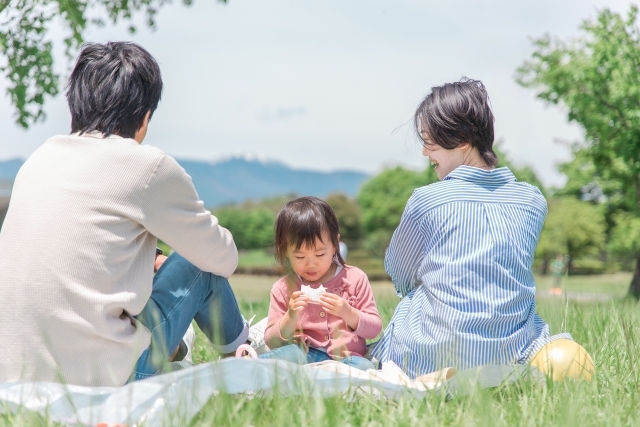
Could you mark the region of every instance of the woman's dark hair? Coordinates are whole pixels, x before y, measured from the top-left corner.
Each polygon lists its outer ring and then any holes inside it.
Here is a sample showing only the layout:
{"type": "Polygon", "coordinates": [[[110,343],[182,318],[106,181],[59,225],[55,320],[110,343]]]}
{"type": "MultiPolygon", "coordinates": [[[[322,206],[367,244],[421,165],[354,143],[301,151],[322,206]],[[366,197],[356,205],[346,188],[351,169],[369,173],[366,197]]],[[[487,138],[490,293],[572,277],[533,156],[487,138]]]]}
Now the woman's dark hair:
{"type": "Polygon", "coordinates": [[[332,208],[324,201],[316,197],[301,197],[287,203],[278,213],[275,224],[275,250],[276,266],[280,272],[288,274],[292,273],[287,254],[288,248],[293,245],[296,251],[302,246],[314,247],[317,239],[325,243],[322,239],[322,234],[326,233],[335,249],[337,258],[341,265],[345,264],[339,252],[339,226],[337,218],[332,208]]]}
{"type": "Polygon", "coordinates": [[[477,148],[484,161],[490,166],[495,166],[499,161],[493,150],[494,134],[494,118],[489,103],[488,95],[482,81],[463,78],[460,82],[447,83],[441,86],[432,87],[431,92],[426,96],[417,109],[414,118],[414,126],[419,138],[425,143],[425,133],[430,141],[446,149],[453,149],[464,143],[468,143],[477,148]]]}
{"type": "Polygon", "coordinates": [[[86,133],[94,131],[102,132],[106,136],[113,134],[126,138],[133,138],[142,125],[148,111],[151,116],[159,104],[163,85],[159,65],[149,52],[138,45],[130,42],[109,42],[105,44],[89,43],[84,45],[78,57],[73,71],[68,82],[66,95],[72,118],[71,129],[72,133],[86,133]]]}

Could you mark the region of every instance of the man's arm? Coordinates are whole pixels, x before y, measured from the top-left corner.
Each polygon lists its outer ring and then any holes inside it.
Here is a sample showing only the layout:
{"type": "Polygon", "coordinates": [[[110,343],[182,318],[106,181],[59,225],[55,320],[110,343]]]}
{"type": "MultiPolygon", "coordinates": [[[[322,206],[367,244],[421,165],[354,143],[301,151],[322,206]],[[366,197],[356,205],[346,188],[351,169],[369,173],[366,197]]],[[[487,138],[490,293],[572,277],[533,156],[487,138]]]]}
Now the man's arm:
{"type": "Polygon", "coordinates": [[[204,204],[199,198],[190,177],[176,161],[169,156],[162,154],[144,193],[142,203],[142,215],[141,223],[149,232],[160,239],[201,270],[228,277],[236,270],[238,257],[237,250],[231,234],[228,230],[218,224],[217,218],[204,208],[204,204]]]}

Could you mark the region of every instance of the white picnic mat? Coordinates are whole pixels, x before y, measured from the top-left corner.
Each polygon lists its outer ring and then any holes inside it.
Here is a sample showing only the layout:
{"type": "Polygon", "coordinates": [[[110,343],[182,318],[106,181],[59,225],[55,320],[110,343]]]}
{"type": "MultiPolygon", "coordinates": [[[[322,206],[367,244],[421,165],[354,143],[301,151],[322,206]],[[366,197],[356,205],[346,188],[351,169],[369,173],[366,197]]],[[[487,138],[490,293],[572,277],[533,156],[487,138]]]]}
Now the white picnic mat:
{"type": "Polygon", "coordinates": [[[499,365],[459,372],[451,377],[452,371],[443,371],[435,377],[428,378],[419,383],[410,380],[394,366],[388,365],[381,371],[358,371],[336,362],[300,366],[284,361],[229,358],[221,361],[198,365],[191,368],[165,374],[117,388],[72,386],[54,383],[36,382],[6,383],[0,384],[0,411],[18,412],[27,410],[42,413],[50,420],[73,426],[85,425],[96,426],[101,423],[135,426],[141,423],[150,427],[186,425],[211,397],[221,392],[230,394],[247,393],[277,393],[283,395],[309,394],[315,396],[329,396],[340,394],[352,399],[359,393],[366,393],[383,398],[395,399],[412,394],[419,397],[427,393],[446,393],[450,398],[465,394],[475,389],[492,387],[528,378],[540,383],[545,379],[538,370],[527,365],[499,365]]]}

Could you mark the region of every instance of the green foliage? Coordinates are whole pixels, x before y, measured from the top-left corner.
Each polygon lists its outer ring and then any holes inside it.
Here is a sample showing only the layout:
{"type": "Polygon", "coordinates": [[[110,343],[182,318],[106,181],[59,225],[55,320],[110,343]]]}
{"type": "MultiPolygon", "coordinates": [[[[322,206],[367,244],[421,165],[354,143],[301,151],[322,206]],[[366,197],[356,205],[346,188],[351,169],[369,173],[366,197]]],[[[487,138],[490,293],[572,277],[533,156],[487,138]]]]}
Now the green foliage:
{"type": "Polygon", "coordinates": [[[275,215],[268,210],[262,208],[250,210],[247,210],[231,206],[217,209],[212,213],[218,218],[220,225],[226,228],[232,233],[235,242],[238,249],[254,249],[265,248],[272,245],[274,240],[273,229],[275,221],[275,215]]]}
{"type": "Polygon", "coordinates": [[[416,188],[430,184],[437,181],[437,176],[432,168],[428,168],[421,172],[412,171],[398,166],[383,171],[365,183],[357,197],[358,202],[362,209],[363,224],[365,231],[369,233],[379,230],[393,231],[398,225],[408,199],[416,188]]]}
{"type": "Polygon", "coordinates": [[[552,199],[549,203],[549,213],[545,222],[536,251],[536,256],[547,261],[559,254],[569,254],[571,260],[590,255],[598,255],[605,246],[605,224],[602,210],[592,204],[580,201],[573,198],[552,199]]]}
{"type": "Polygon", "coordinates": [[[341,193],[336,193],[328,196],[325,200],[333,209],[337,217],[340,227],[341,240],[345,242],[351,250],[356,248],[363,236],[362,217],[360,207],[356,201],[341,193]]]}
{"type": "MultiPolygon", "coordinates": [[[[45,117],[43,105],[46,96],[54,96],[58,93],[60,77],[54,70],[53,55],[53,44],[50,40],[50,29],[52,21],[61,22],[69,34],[63,39],[68,59],[72,56],[84,40],[83,36],[88,24],[102,26],[106,23],[101,17],[106,16],[114,24],[123,20],[131,21],[132,17],[139,12],[146,15],[146,22],[149,27],[155,27],[155,16],[162,6],[171,2],[171,0],[134,0],[128,1],[106,0],[0,0],[0,54],[6,58],[6,65],[0,68],[10,82],[8,93],[15,108],[16,122],[25,129],[45,117]],[[60,17],[60,21],[53,20],[60,17]],[[89,15],[90,10],[94,15],[89,15]]],[[[193,0],[183,0],[184,5],[190,5],[193,0]]],[[[130,24],[129,30],[135,33],[135,27],[130,24]]]]}
{"type": "Polygon", "coordinates": [[[612,230],[608,244],[608,249],[611,255],[618,258],[623,264],[625,268],[629,269],[632,263],[637,259],[640,254],[640,218],[628,213],[623,212],[619,212],[613,216],[615,225],[612,230]]]}
{"type": "Polygon", "coordinates": [[[507,152],[502,150],[502,143],[497,140],[493,147],[494,151],[498,157],[499,161],[497,167],[501,167],[505,166],[509,168],[518,181],[528,183],[537,187],[541,192],[546,193],[546,189],[532,168],[528,165],[520,166],[515,166],[509,157],[507,152]]]}
{"type": "Polygon", "coordinates": [[[549,103],[565,105],[568,112],[568,119],[581,125],[585,133],[586,143],[576,145],[575,149],[580,150],[591,159],[596,170],[625,185],[632,182],[636,190],[634,201],[636,206],[640,201],[640,109],[640,31],[636,24],[638,9],[632,5],[626,18],[607,9],[601,10],[594,22],[585,21],[582,26],[585,36],[566,42],[546,35],[535,41],[536,50],[531,58],[518,69],[516,80],[521,85],[535,90],[539,98],[549,103]]]}
{"type": "Polygon", "coordinates": [[[620,159],[614,159],[610,169],[598,170],[595,165],[593,160],[586,149],[574,149],[572,160],[559,165],[559,170],[568,178],[564,187],[556,191],[556,196],[570,196],[601,206],[605,217],[607,237],[611,238],[611,233],[616,221],[615,217],[618,212],[635,212],[635,189],[632,182],[618,178],[623,175],[620,171],[624,169],[624,165],[620,159]]]}
{"type": "Polygon", "coordinates": [[[299,197],[294,194],[286,194],[288,195],[277,196],[263,199],[255,201],[248,201],[241,204],[237,206],[243,210],[248,211],[256,209],[264,209],[269,211],[276,215],[285,204],[292,200],[293,200],[299,197]]]}
{"type": "Polygon", "coordinates": [[[435,171],[430,167],[421,172],[412,171],[398,166],[383,171],[364,184],[356,199],[362,209],[362,223],[367,236],[365,246],[374,257],[382,257],[391,239],[393,231],[397,228],[408,199],[416,188],[430,184],[438,180],[435,171]]]}

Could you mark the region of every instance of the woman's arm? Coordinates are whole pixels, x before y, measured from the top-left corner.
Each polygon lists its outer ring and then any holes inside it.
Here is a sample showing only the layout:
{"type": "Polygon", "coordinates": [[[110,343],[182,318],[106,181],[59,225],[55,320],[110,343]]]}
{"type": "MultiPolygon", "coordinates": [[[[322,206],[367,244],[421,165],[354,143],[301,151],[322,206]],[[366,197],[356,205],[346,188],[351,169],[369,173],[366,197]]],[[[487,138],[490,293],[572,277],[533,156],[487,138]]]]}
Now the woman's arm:
{"type": "Polygon", "coordinates": [[[395,231],[385,256],[385,269],[393,281],[398,296],[403,297],[407,295],[419,282],[417,275],[417,271],[423,256],[424,233],[421,229],[420,222],[415,216],[412,209],[415,192],[409,200],[406,207],[399,225],[395,231]]]}

